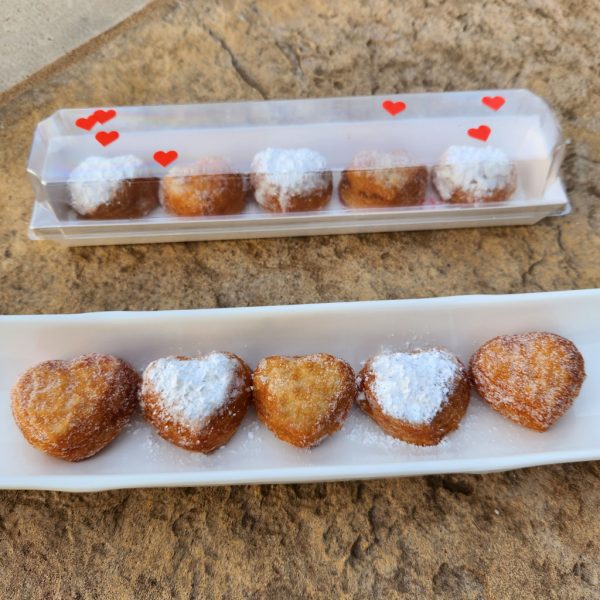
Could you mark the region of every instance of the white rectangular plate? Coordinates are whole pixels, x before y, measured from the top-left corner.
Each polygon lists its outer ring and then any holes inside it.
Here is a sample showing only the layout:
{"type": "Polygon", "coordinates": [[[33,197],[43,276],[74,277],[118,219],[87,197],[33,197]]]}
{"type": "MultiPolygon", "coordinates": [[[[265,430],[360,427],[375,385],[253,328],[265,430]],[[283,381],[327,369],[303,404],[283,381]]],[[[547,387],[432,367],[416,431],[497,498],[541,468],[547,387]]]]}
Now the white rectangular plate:
{"type": "Polygon", "coordinates": [[[596,367],[600,362],[600,289],[500,296],[467,296],[429,299],[182,311],[93,313],[76,315],[0,316],[0,488],[90,491],[116,488],[335,480],[459,472],[489,472],[544,464],[600,459],[600,373],[596,367]],[[208,457],[182,450],[160,439],[139,417],[106,449],[88,461],[72,464],[48,457],[27,445],[11,417],[9,393],[11,385],[22,371],[39,361],[52,358],[68,358],[88,352],[111,353],[124,358],[140,369],[157,357],[178,354],[192,354],[217,349],[239,353],[253,368],[262,357],[273,354],[331,353],[347,360],[356,370],[371,355],[383,349],[408,349],[441,344],[457,354],[465,363],[477,347],[492,336],[535,330],[549,330],[573,340],[584,356],[588,374],[581,393],[571,410],[548,432],[541,434],[521,428],[496,414],[474,396],[461,427],[435,448],[418,448],[386,437],[367,417],[354,408],[343,429],[312,450],[299,450],[276,439],[250,412],[232,441],[208,457]]]}

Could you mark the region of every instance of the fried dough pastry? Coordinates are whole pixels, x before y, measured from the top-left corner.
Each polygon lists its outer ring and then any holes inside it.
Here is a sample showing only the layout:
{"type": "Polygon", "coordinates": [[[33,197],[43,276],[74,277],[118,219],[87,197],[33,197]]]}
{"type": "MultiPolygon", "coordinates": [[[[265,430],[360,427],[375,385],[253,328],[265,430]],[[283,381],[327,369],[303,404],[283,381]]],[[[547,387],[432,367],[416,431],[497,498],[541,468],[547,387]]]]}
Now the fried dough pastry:
{"type": "Polygon", "coordinates": [[[234,434],[245,416],[251,397],[251,371],[243,360],[234,354],[227,352],[213,352],[196,358],[177,356],[158,359],[149,364],[144,372],[141,396],[141,404],[145,418],[154,426],[161,437],[184,449],[205,453],[209,453],[226,443],[234,434]]]}
{"type": "Polygon", "coordinates": [[[71,207],[82,217],[88,219],[119,219],[138,218],[146,215],[158,205],[158,195],[159,179],[148,176],[148,168],[140,158],[132,155],[109,157],[89,157],[80,163],[69,175],[68,185],[71,207]]]}
{"type": "Polygon", "coordinates": [[[354,208],[369,208],[419,205],[424,202],[428,179],[428,169],[423,166],[411,166],[410,159],[405,152],[385,153],[370,151],[362,151],[355,156],[350,167],[342,173],[339,188],[339,194],[342,201],[347,205],[354,208]]]}
{"type": "Polygon", "coordinates": [[[112,356],[89,354],[69,361],[53,360],[43,362],[27,370],[16,382],[11,393],[13,415],[26,440],[33,446],[53,456],[71,461],[80,461],[97,453],[114,439],[128,421],[136,407],[140,377],[125,361],[112,356]]]}
{"type": "Polygon", "coordinates": [[[191,166],[173,166],[162,180],[160,190],[160,199],[166,211],[181,216],[199,216],[226,215],[240,213],[244,208],[246,194],[243,175],[237,173],[233,173],[230,165],[223,159],[219,157],[204,157],[191,166]]]}
{"type": "Polygon", "coordinates": [[[572,342],[556,334],[544,332],[531,332],[523,334],[499,336],[488,341],[475,352],[470,361],[470,374],[474,385],[482,399],[497,412],[521,425],[537,431],[546,431],[566,412],[578,395],[585,376],[583,357],[572,342]]]}
{"type": "Polygon", "coordinates": [[[106,204],[99,205],[96,209],[89,213],[81,216],[87,219],[124,219],[139,218],[145,216],[158,206],[158,198],[159,178],[145,178],[143,179],[130,179],[121,181],[120,186],[116,189],[111,198],[106,204]]]}
{"type": "Polygon", "coordinates": [[[311,355],[290,357],[280,356],[272,356],[262,359],[253,375],[254,401],[259,418],[278,438],[298,447],[310,447],[316,445],[329,435],[340,429],[349,412],[357,393],[354,372],[346,362],[328,354],[313,354],[311,355]]]}
{"type": "Polygon", "coordinates": [[[436,445],[450,432],[456,429],[466,412],[470,396],[470,389],[466,370],[457,358],[445,350],[433,349],[414,352],[396,352],[380,354],[369,359],[364,365],[359,375],[360,387],[365,396],[359,398],[358,405],[367,414],[389,435],[409,443],[422,446],[436,445]]]}
{"type": "Polygon", "coordinates": [[[308,148],[294,149],[286,149],[269,148],[256,154],[252,162],[252,171],[250,178],[256,201],[263,208],[271,212],[289,212],[308,211],[321,209],[330,201],[333,189],[332,176],[331,171],[327,170],[325,158],[317,152],[308,148]]]}
{"type": "MultiPolygon", "coordinates": [[[[302,212],[319,210],[325,207],[330,201],[333,190],[333,186],[331,172],[324,176],[325,181],[324,186],[320,189],[299,193],[290,194],[285,196],[278,192],[271,192],[263,191],[260,195],[261,199],[259,203],[263,208],[270,212],[280,213],[281,212],[302,212]]],[[[255,191],[255,198],[258,189],[265,188],[261,182],[262,175],[254,175],[252,179],[255,191]]]]}
{"type": "Polygon", "coordinates": [[[504,201],[510,198],[516,189],[516,168],[509,158],[501,149],[490,146],[480,147],[454,145],[450,147],[445,151],[437,165],[432,168],[432,181],[442,201],[454,204],[472,204],[504,201]]]}

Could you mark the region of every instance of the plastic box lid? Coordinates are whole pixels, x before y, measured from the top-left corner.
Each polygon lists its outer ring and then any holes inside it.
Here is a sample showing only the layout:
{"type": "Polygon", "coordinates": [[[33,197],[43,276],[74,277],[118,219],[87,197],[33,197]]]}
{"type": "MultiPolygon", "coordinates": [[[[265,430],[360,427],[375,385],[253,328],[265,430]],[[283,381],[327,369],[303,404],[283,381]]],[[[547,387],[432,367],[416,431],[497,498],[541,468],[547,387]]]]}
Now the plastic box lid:
{"type": "MultiPolygon", "coordinates": [[[[555,114],[541,98],[526,90],[489,90],[481,91],[429,93],[378,96],[137,107],[62,109],[36,126],[28,169],[37,196],[29,232],[34,239],[50,239],[73,245],[221,239],[534,223],[544,217],[569,212],[569,202],[557,174],[566,147],[555,114]],[[134,181],[153,180],[160,196],[166,180],[177,177],[194,191],[198,179],[185,180],[182,173],[195,173],[197,162],[216,155],[229,165],[223,173],[230,177],[239,177],[246,187],[243,211],[238,214],[182,216],[167,211],[160,203],[148,214],[138,218],[84,219],[73,210],[73,172],[88,159],[117,159],[124,156],[134,157],[142,167],[134,181]],[[332,191],[330,200],[319,210],[274,213],[266,210],[251,197],[257,170],[252,158],[269,147],[285,150],[308,148],[321,155],[320,173],[331,173],[332,191]],[[403,199],[400,206],[351,207],[340,200],[339,186],[346,173],[364,170],[385,186],[396,163],[357,161],[356,155],[368,151],[389,156],[405,152],[401,169],[422,168],[428,173],[428,182],[418,194],[403,199]],[[448,147],[464,148],[456,155],[466,157],[458,166],[463,183],[472,175],[493,181],[495,164],[482,164],[485,151],[502,153],[515,173],[514,189],[506,200],[494,202],[475,201],[454,203],[445,201],[432,181],[448,147]]],[[[93,202],[97,190],[113,189],[105,183],[113,177],[105,168],[79,176],[79,186],[93,202]]],[[[310,166],[283,161],[290,172],[265,173],[276,181],[311,177],[310,166]]]]}

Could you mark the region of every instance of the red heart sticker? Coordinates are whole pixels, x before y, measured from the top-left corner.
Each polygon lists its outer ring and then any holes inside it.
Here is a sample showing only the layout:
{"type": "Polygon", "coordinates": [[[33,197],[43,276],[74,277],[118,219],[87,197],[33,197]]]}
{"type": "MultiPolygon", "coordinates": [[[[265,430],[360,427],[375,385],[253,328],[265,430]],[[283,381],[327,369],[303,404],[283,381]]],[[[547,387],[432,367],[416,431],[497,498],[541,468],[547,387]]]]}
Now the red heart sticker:
{"type": "Polygon", "coordinates": [[[119,138],[119,133],[116,131],[112,131],[108,132],[104,131],[99,131],[95,136],[97,141],[104,146],[106,146],[110,144],[119,138]]]}
{"type": "Polygon", "coordinates": [[[96,123],[96,118],[92,115],[88,117],[84,117],[80,118],[75,121],[76,126],[85,130],[89,131],[93,128],[96,123]]]}
{"type": "Polygon", "coordinates": [[[104,124],[116,116],[116,111],[113,109],[106,110],[98,109],[93,113],[92,117],[95,118],[98,123],[104,124]]]}
{"type": "Polygon", "coordinates": [[[166,152],[164,151],[158,151],[154,153],[153,157],[156,162],[162,166],[165,167],[172,163],[172,162],[178,158],[178,154],[176,150],[171,150],[166,152]]]}
{"type": "Polygon", "coordinates": [[[382,106],[387,112],[393,116],[395,116],[400,113],[406,109],[406,105],[404,102],[400,101],[385,100],[382,104],[382,106]]]}
{"type": "Polygon", "coordinates": [[[482,103],[490,108],[495,111],[499,110],[503,106],[505,102],[504,98],[500,96],[490,97],[487,96],[482,98],[482,103]]]}
{"type": "Polygon", "coordinates": [[[467,132],[470,137],[486,142],[488,138],[491,133],[491,128],[485,125],[481,125],[477,128],[470,128],[467,132]]]}

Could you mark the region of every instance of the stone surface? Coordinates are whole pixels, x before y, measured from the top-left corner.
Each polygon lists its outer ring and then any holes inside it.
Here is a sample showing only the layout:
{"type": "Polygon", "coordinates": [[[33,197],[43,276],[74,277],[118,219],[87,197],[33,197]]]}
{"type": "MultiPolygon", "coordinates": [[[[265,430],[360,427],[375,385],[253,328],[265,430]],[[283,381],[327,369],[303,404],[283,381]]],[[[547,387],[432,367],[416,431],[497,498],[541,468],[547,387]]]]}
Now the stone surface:
{"type": "Polygon", "coordinates": [[[66,54],[118,24],[145,6],[149,0],[104,0],[100,6],[93,0],[71,0],[59,2],[55,0],[36,0],[32,2],[16,2],[12,0],[0,0],[0,95],[61,58],[66,54]]]}
{"type": "MultiPolygon", "coordinates": [[[[424,0],[327,3],[322,0],[282,3],[222,1],[157,3],[111,39],[78,56],[0,107],[0,186],[4,193],[0,211],[0,312],[13,314],[132,309],[160,309],[436,296],[449,294],[536,291],[600,286],[600,138],[598,57],[594,44],[600,21],[596,1],[537,0],[470,3],[424,0]],[[573,214],[524,227],[265,240],[68,249],[26,239],[33,195],[24,172],[34,124],[61,107],[358,94],[497,87],[527,87],[547,98],[558,112],[571,143],[563,171],[574,208],[573,214]]],[[[0,596],[8,598],[375,598],[382,597],[600,599],[599,462],[480,476],[440,476],[381,481],[289,486],[247,486],[204,489],[125,491],[87,495],[34,492],[0,492],[0,596]]]]}

